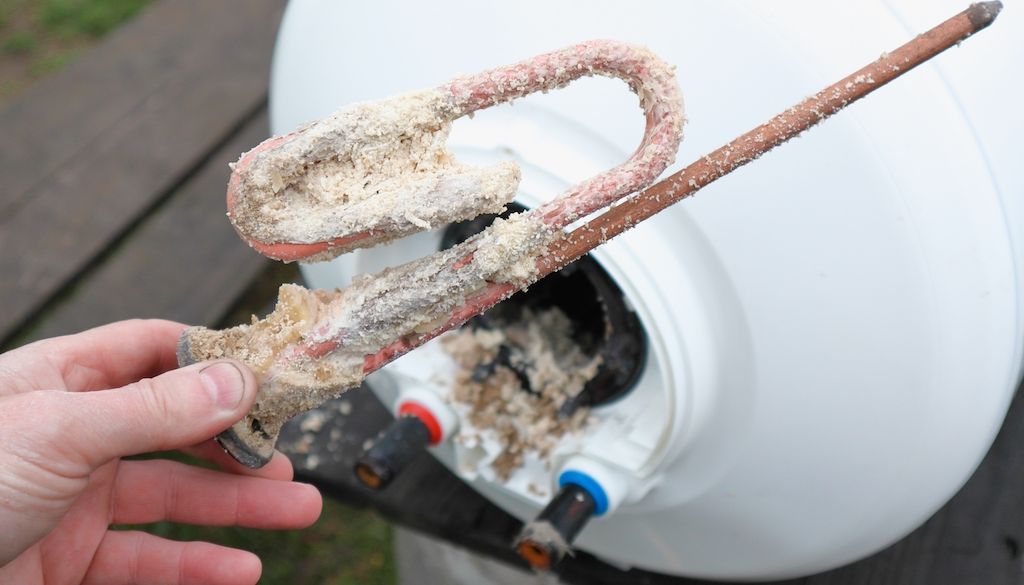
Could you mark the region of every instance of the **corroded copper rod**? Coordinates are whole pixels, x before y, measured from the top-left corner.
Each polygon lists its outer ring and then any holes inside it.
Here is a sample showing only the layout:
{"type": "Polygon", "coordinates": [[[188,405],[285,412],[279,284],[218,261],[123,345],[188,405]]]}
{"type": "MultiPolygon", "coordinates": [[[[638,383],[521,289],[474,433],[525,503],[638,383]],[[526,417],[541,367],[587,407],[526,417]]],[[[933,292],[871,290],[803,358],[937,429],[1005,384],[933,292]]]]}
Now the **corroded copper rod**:
{"type": "Polygon", "coordinates": [[[683,169],[593,219],[550,246],[548,254],[539,261],[542,276],[556,271],[599,245],[738,168],[758,158],[766,152],[798,135],[901,75],[990,25],[1003,7],[1001,1],[974,3],[965,10],[875,61],[820,91],[705,156],[683,169]]]}
{"type": "MultiPolygon", "coordinates": [[[[845,107],[991,24],[1002,8],[1002,2],[992,1],[975,4],[875,61],[822,90],[627,200],[592,219],[549,246],[547,253],[537,260],[540,278],[558,270],[610,239],[740,167],[756,159],[773,148],[804,132],[845,107]]],[[[368,374],[444,332],[455,328],[515,293],[516,287],[507,283],[491,283],[479,294],[470,298],[441,326],[426,334],[403,337],[374,354],[366,356],[364,370],[368,374]]]]}

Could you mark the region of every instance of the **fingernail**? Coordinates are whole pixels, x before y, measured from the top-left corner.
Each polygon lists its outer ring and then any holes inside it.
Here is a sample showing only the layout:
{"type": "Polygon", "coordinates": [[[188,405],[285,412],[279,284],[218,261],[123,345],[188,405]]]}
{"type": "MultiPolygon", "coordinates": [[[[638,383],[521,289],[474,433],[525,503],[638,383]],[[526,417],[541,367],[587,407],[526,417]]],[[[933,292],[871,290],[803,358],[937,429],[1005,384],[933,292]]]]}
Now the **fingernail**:
{"type": "Polygon", "coordinates": [[[232,362],[219,362],[203,368],[200,372],[200,376],[204,385],[216,404],[226,410],[234,410],[240,403],[244,394],[245,381],[241,371],[232,362]]]}

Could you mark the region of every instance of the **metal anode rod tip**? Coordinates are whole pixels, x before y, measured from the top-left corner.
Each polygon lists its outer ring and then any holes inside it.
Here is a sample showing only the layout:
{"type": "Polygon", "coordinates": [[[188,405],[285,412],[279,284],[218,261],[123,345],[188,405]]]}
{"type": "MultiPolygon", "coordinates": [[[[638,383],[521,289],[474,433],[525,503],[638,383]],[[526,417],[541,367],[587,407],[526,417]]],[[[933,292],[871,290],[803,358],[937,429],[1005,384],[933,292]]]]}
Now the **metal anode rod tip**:
{"type": "Polygon", "coordinates": [[[968,18],[976,30],[980,30],[990,25],[1000,13],[1003,7],[1002,1],[997,0],[994,0],[972,4],[966,11],[968,18]]]}

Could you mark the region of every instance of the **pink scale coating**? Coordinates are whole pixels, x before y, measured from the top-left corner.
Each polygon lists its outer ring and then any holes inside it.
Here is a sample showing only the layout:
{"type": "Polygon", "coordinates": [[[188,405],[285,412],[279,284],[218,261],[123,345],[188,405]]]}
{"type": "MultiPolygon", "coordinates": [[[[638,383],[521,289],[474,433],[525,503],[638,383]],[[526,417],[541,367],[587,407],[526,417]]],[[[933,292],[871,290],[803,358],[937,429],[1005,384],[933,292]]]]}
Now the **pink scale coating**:
{"type": "MultiPolygon", "coordinates": [[[[572,188],[538,210],[546,224],[558,229],[652,183],[673,161],[682,136],[682,99],[671,67],[644,47],[614,41],[596,40],[585,42],[510,65],[458,78],[438,89],[451,96],[450,111],[445,112],[445,118],[450,121],[497,104],[508,102],[536,92],[556,89],[584,76],[601,75],[623,79],[640,97],[646,120],[645,132],[639,147],[626,162],[572,188]]],[[[381,235],[368,232],[346,234],[331,240],[310,244],[283,242],[260,242],[239,231],[240,236],[260,253],[279,260],[292,261],[307,259],[331,249],[358,246],[359,242],[381,235]]],[[[279,144],[295,133],[266,141],[238,162],[240,170],[250,163],[254,155],[279,144]]],[[[237,200],[238,178],[235,172],[228,189],[228,211],[230,216],[237,200]]]]}
{"type": "Polygon", "coordinates": [[[536,92],[559,88],[578,78],[597,74],[623,79],[640,98],[646,121],[643,139],[634,154],[622,164],[577,185],[538,209],[546,223],[560,229],[583,217],[651,184],[673,162],[682,137],[683,113],[682,100],[672,68],[647,49],[626,43],[594,39],[515,64],[456,79],[440,89],[451,94],[457,117],[536,92]]]}
{"type": "MultiPolygon", "coordinates": [[[[646,122],[644,135],[640,145],[627,161],[572,188],[548,203],[531,212],[539,214],[544,222],[555,229],[562,229],[580,217],[587,215],[651,184],[673,161],[680,141],[683,122],[682,101],[672,68],[646,48],[614,41],[596,40],[578,44],[507,66],[456,79],[440,89],[451,96],[449,118],[453,119],[536,92],[559,88],[579,78],[596,74],[624,79],[639,96],[646,122]]],[[[366,356],[364,371],[368,373],[457,325],[514,293],[518,287],[505,283],[489,283],[485,290],[452,312],[450,320],[436,330],[422,335],[402,336],[376,353],[366,356]]],[[[311,342],[297,348],[295,353],[317,358],[344,346],[343,331],[332,340],[311,342]]],[[[454,263],[451,268],[456,270],[472,261],[472,253],[454,263]]],[[[287,352],[282,361],[286,363],[297,355],[287,352]]],[[[319,324],[318,329],[326,328],[326,324],[319,324]]]]}

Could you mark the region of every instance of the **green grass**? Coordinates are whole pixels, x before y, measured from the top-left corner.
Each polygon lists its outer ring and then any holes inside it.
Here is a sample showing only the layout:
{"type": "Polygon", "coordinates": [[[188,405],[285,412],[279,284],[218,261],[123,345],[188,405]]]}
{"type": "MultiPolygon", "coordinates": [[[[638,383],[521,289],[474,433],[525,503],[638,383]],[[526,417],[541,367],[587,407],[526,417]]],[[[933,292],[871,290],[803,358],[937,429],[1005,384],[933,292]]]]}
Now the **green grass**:
{"type": "Polygon", "coordinates": [[[62,69],[77,56],[77,50],[71,49],[40,56],[32,62],[29,69],[30,74],[34,77],[41,77],[53,73],[62,69]]]}
{"type": "Polygon", "coordinates": [[[37,46],[37,42],[35,36],[26,31],[19,31],[5,38],[0,47],[5,53],[17,55],[33,53],[37,46]]]}
{"type": "Polygon", "coordinates": [[[104,35],[135,15],[147,4],[149,0],[42,0],[37,10],[37,20],[45,28],[66,38],[89,36],[96,38],[104,35]]]}
{"type": "Polygon", "coordinates": [[[24,90],[35,80],[58,71],[75,59],[80,52],[139,13],[152,0],[0,0],[0,100],[10,98],[24,90]]]}

